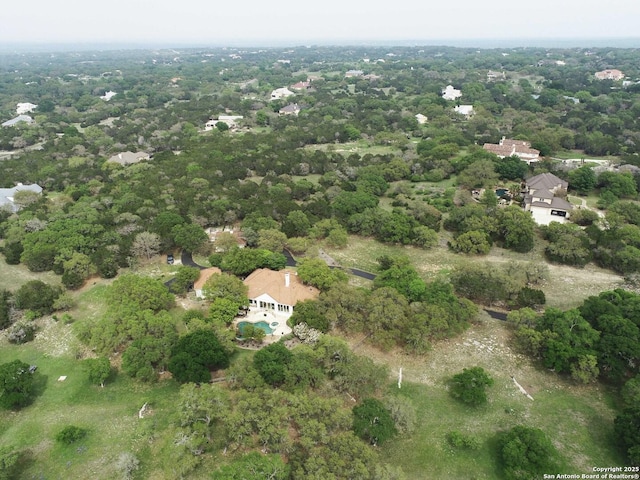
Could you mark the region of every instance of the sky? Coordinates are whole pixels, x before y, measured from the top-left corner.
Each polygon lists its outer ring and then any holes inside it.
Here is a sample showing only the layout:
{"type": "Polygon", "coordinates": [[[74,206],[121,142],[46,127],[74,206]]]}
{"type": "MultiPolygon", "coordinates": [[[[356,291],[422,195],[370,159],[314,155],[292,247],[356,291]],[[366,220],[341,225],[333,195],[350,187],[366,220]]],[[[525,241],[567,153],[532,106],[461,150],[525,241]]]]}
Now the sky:
{"type": "Polygon", "coordinates": [[[80,47],[86,44],[193,46],[262,46],[320,44],[452,44],[467,40],[501,40],[510,46],[532,44],[531,39],[561,40],[574,39],[595,39],[635,38],[640,47],[640,2],[636,0],[539,0],[528,2],[516,0],[458,0],[454,1],[404,0],[389,1],[361,0],[324,0],[316,2],[284,0],[275,3],[262,0],[112,0],[101,2],[87,0],[12,0],[4,3],[0,12],[0,47],[17,44],[48,45],[72,44],[80,47]]]}

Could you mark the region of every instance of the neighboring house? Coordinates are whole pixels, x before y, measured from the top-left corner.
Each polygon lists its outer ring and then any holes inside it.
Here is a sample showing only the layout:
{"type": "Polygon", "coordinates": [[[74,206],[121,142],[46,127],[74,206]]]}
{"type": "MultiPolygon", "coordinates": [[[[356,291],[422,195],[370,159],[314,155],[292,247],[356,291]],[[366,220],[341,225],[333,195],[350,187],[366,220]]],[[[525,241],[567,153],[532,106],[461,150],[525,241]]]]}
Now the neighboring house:
{"type": "Polygon", "coordinates": [[[259,269],[252,272],[243,282],[248,288],[249,308],[270,311],[287,317],[291,315],[296,304],[305,300],[316,299],[320,291],[314,287],[304,285],[295,272],[290,270],[275,271],[267,269],[259,269]]]}
{"type": "Polygon", "coordinates": [[[27,115],[18,115],[18,116],[1,124],[2,127],[8,127],[17,125],[19,123],[23,122],[29,124],[33,124],[34,122],[33,118],[31,116],[27,115]]]}
{"type": "Polygon", "coordinates": [[[295,95],[295,93],[291,91],[287,88],[283,87],[273,90],[271,94],[271,100],[276,100],[284,98],[295,95]]]}
{"type": "Polygon", "coordinates": [[[547,225],[553,222],[563,223],[569,218],[572,205],[563,198],[556,196],[561,190],[566,192],[568,186],[567,182],[550,173],[542,173],[527,180],[524,198],[525,210],[530,211],[535,222],[540,225],[547,225]]]}
{"type": "Polygon", "coordinates": [[[429,118],[422,114],[416,114],[415,117],[418,123],[422,125],[422,124],[426,124],[429,118]]]}
{"type": "Polygon", "coordinates": [[[504,72],[497,72],[490,70],[489,70],[487,74],[487,81],[503,80],[507,77],[506,76],[504,72]]]}
{"type": "Polygon", "coordinates": [[[20,207],[14,203],[14,198],[16,193],[22,191],[29,191],[34,192],[38,194],[42,194],[42,187],[36,184],[23,185],[22,183],[18,183],[15,187],[11,188],[0,188],[0,210],[8,210],[12,212],[17,212],[20,207]]]}
{"type": "Polygon", "coordinates": [[[474,113],[472,105],[459,105],[455,107],[454,106],[454,111],[459,114],[469,117],[474,113]]]}
{"type": "Polygon", "coordinates": [[[461,97],[462,95],[461,91],[456,89],[451,85],[447,85],[442,91],[442,97],[446,100],[456,100],[456,99],[461,97]]]}
{"type": "Polygon", "coordinates": [[[220,274],[223,272],[219,268],[215,267],[212,267],[202,270],[201,270],[199,278],[194,283],[194,290],[197,298],[205,298],[203,291],[203,287],[206,282],[209,278],[215,274],[220,274]]]}
{"type": "Polygon", "coordinates": [[[483,146],[484,150],[488,151],[502,158],[510,156],[516,156],[529,164],[539,161],[540,158],[538,150],[531,148],[530,142],[519,140],[507,139],[503,137],[498,144],[485,143],[483,146]]]}
{"type": "Polygon", "coordinates": [[[279,114],[284,115],[293,115],[297,116],[301,110],[298,104],[294,104],[290,104],[284,107],[279,110],[279,114]]]}
{"type": "Polygon", "coordinates": [[[228,125],[230,129],[236,128],[238,121],[243,119],[245,117],[234,115],[221,115],[216,119],[211,118],[205,125],[205,131],[209,131],[216,127],[217,122],[222,122],[228,125]]]}
{"type": "Polygon", "coordinates": [[[117,95],[117,93],[112,91],[108,91],[102,96],[100,96],[101,99],[107,101],[114,97],[113,96],[117,95]]]}
{"type": "Polygon", "coordinates": [[[144,160],[150,160],[150,155],[145,152],[138,152],[134,153],[129,151],[119,153],[111,157],[107,160],[108,162],[117,163],[124,165],[134,164],[144,160]]]}
{"type": "Polygon", "coordinates": [[[307,81],[304,81],[298,82],[290,86],[291,89],[298,90],[306,90],[310,88],[311,83],[308,79],[307,81]]]}
{"type": "Polygon", "coordinates": [[[614,69],[607,69],[602,71],[596,72],[594,75],[597,80],[612,80],[616,81],[624,79],[624,74],[620,70],[614,69]]]}
{"type": "MultiPolygon", "coordinates": [[[[239,248],[244,248],[246,245],[246,240],[242,236],[240,229],[232,226],[225,226],[221,228],[219,227],[208,227],[205,231],[209,237],[209,242],[214,243],[217,239],[219,234],[224,233],[228,233],[234,237],[239,248]]],[[[216,251],[222,251],[217,249],[216,249],[216,251]]]]}
{"type": "Polygon", "coordinates": [[[17,104],[16,113],[18,115],[26,114],[31,112],[36,109],[38,105],[30,103],[26,102],[28,103],[19,103],[17,104]]]}
{"type": "Polygon", "coordinates": [[[361,70],[348,70],[345,74],[345,78],[347,78],[360,77],[364,75],[364,72],[361,70]]]}

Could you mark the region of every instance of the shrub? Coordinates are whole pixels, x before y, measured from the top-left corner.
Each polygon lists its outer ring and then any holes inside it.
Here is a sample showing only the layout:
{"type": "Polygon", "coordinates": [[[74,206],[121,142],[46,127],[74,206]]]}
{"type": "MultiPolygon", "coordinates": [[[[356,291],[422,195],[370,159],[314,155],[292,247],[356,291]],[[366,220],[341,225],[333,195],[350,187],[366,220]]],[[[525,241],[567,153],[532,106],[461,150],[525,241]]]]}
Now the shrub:
{"type": "Polygon", "coordinates": [[[68,445],[84,438],[87,434],[89,430],[76,426],[70,425],[65,427],[59,432],[55,436],[56,441],[68,445]]]}
{"type": "Polygon", "coordinates": [[[480,448],[481,444],[480,440],[477,437],[459,432],[460,431],[452,431],[447,434],[447,441],[452,447],[460,449],[477,450],[480,448]]]}
{"type": "Polygon", "coordinates": [[[451,383],[451,393],[454,397],[471,406],[477,406],[487,402],[485,387],[493,385],[493,379],[480,367],[474,367],[469,369],[465,369],[460,373],[454,376],[451,383]]]}
{"type": "Polygon", "coordinates": [[[33,340],[36,332],[36,326],[32,323],[20,322],[13,325],[8,331],[8,338],[9,342],[16,344],[22,344],[33,340]]]}

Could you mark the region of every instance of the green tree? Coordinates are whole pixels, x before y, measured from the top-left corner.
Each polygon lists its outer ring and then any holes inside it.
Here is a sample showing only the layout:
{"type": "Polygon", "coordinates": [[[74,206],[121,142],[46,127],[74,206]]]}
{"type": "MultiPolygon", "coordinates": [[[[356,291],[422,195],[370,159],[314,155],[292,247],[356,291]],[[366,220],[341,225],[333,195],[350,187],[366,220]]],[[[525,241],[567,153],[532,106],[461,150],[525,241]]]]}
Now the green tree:
{"type": "Polygon", "coordinates": [[[14,409],[22,407],[26,405],[30,402],[34,389],[34,376],[29,370],[29,365],[19,360],[13,361],[0,365],[0,406],[6,409],[14,409]]]}
{"type": "Polygon", "coordinates": [[[255,353],[253,365],[267,384],[274,385],[274,386],[283,384],[286,378],[287,367],[292,360],[293,355],[282,342],[278,342],[267,346],[255,353]]]}
{"type": "Polygon", "coordinates": [[[487,402],[486,391],[486,387],[493,385],[493,379],[480,367],[474,367],[467,369],[466,368],[460,373],[453,376],[451,383],[451,392],[452,396],[471,406],[475,407],[483,404],[487,402]]]}
{"type": "Polygon", "coordinates": [[[183,383],[191,382],[198,383],[208,382],[210,378],[210,370],[228,367],[230,353],[223,346],[214,332],[209,330],[198,330],[180,338],[173,349],[168,368],[178,382],[183,383]]]}
{"type": "Polygon", "coordinates": [[[0,330],[3,330],[11,325],[11,304],[12,294],[7,290],[0,290],[0,330]]]}
{"type": "Polygon", "coordinates": [[[490,250],[491,246],[487,234],[481,231],[468,231],[458,236],[450,242],[450,246],[453,251],[470,255],[486,255],[490,250]]]}
{"type": "Polygon", "coordinates": [[[317,300],[307,300],[297,303],[293,312],[288,322],[293,326],[303,322],[310,327],[325,333],[330,329],[330,322],[322,312],[320,302],[317,300]]]}
{"type": "Polygon", "coordinates": [[[382,444],[397,434],[397,430],[391,414],[379,400],[371,398],[363,399],[363,404],[353,407],[353,430],[356,435],[373,445],[380,445],[382,444]]]}
{"type": "Polygon", "coordinates": [[[185,294],[188,290],[200,276],[200,270],[196,267],[181,265],[178,269],[170,286],[171,293],[180,294],[185,294]]]}
{"type": "Polygon", "coordinates": [[[93,384],[98,384],[102,387],[111,374],[112,370],[109,359],[105,357],[101,357],[93,359],[88,359],[83,362],[87,370],[89,381],[93,384]]]}
{"type": "Polygon", "coordinates": [[[557,471],[557,464],[558,452],[542,430],[524,426],[517,426],[499,436],[498,445],[500,462],[507,480],[528,480],[541,477],[544,473],[557,471]]]}
{"type": "Polygon", "coordinates": [[[213,324],[229,326],[237,315],[239,309],[244,305],[239,304],[228,298],[216,298],[211,304],[209,311],[209,319],[213,324]]]}
{"type": "Polygon", "coordinates": [[[521,253],[525,253],[531,250],[534,246],[535,226],[535,222],[529,213],[514,205],[499,210],[497,215],[498,219],[498,233],[504,243],[505,248],[513,250],[521,253]]]}
{"type": "Polygon", "coordinates": [[[61,291],[57,288],[51,286],[39,280],[31,280],[24,284],[15,292],[14,296],[15,306],[20,309],[33,311],[39,316],[50,314],[53,310],[53,304],[56,298],[60,295],[61,291]]]}
{"type": "Polygon", "coordinates": [[[499,175],[495,169],[495,163],[490,160],[478,160],[471,164],[461,172],[458,177],[458,183],[468,188],[493,188],[499,179],[499,175]]]}
{"type": "Polygon", "coordinates": [[[510,156],[497,160],[495,166],[495,171],[499,174],[500,178],[508,180],[523,180],[529,169],[529,168],[526,162],[522,161],[518,156],[510,156]]]}
{"type": "Polygon", "coordinates": [[[272,252],[282,252],[286,243],[287,239],[287,235],[279,230],[273,229],[266,229],[260,231],[258,237],[258,244],[259,248],[268,250],[272,252]]]}
{"type": "Polygon", "coordinates": [[[593,169],[589,166],[586,165],[569,172],[569,186],[577,191],[580,195],[586,195],[594,189],[596,185],[596,175],[593,169]]]}
{"type": "Polygon", "coordinates": [[[195,224],[181,224],[174,226],[171,230],[175,244],[179,247],[189,252],[194,252],[198,250],[209,241],[208,235],[206,233],[203,228],[195,224]]]}
{"type": "Polygon", "coordinates": [[[339,269],[331,269],[322,259],[307,257],[298,262],[297,271],[300,278],[305,284],[311,285],[321,290],[326,290],[339,283],[345,283],[347,280],[347,275],[339,269]]]}
{"type": "Polygon", "coordinates": [[[169,309],[173,306],[175,301],[174,297],[160,281],[147,277],[130,274],[126,274],[121,276],[114,281],[107,292],[107,298],[111,307],[115,309],[122,307],[143,310],[149,309],[155,312],[169,309]]]}
{"type": "Polygon", "coordinates": [[[282,229],[288,238],[295,237],[304,237],[308,234],[311,224],[306,214],[300,210],[294,210],[287,215],[283,222],[282,229]]]}
{"type": "Polygon", "coordinates": [[[626,453],[631,465],[640,465],[640,407],[637,404],[626,407],[614,420],[614,431],[620,445],[626,453]]]}
{"type": "Polygon", "coordinates": [[[229,274],[221,273],[223,274],[212,275],[205,283],[203,287],[203,293],[208,300],[214,301],[219,298],[224,298],[231,301],[235,304],[241,306],[248,305],[248,287],[239,279],[229,274]]]}

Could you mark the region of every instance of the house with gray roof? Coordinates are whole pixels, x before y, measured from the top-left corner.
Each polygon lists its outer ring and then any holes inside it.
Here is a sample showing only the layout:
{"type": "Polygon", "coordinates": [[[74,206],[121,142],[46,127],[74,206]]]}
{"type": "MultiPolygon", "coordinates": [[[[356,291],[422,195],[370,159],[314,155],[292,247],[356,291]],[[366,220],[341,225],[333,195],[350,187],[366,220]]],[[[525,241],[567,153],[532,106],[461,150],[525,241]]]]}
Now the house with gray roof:
{"type": "Polygon", "coordinates": [[[42,194],[42,187],[36,184],[23,185],[22,183],[18,183],[15,187],[9,188],[0,188],[0,209],[9,211],[15,213],[21,208],[14,200],[16,193],[22,191],[30,191],[38,194],[42,194]]]}
{"type": "Polygon", "coordinates": [[[2,127],[10,127],[22,122],[29,124],[35,123],[32,117],[28,115],[18,115],[18,116],[1,124],[2,127]]]}
{"type": "Polygon", "coordinates": [[[567,182],[550,173],[542,173],[527,180],[524,198],[525,211],[530,211],[535,222],[540,225],[547,225],[553,222],[563,223],[568,219],[573,208],[571,204],[566,200],[558,195],[562,192],[566,192],[568,186],[567,182]]]}
{"type": "Polygon", "coordinates": [[[113,163],[118,163],[124,166],[125,165],[134,164],[144,160],[150,160],[150,155],[145,152],[138,152],[134,153],[129,151],[126,152],[121,152],[111,157],[106,161],[113,163]]]}

